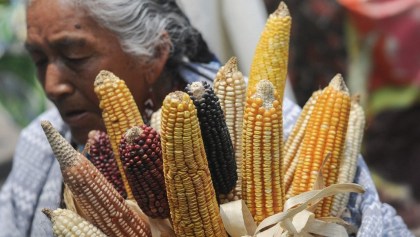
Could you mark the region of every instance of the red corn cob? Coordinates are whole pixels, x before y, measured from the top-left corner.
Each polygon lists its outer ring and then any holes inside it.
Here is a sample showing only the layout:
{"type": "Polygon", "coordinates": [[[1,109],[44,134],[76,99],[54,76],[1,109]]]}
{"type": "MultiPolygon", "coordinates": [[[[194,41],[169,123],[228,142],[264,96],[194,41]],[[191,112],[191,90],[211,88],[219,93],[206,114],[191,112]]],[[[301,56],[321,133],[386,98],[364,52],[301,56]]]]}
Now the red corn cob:
{"type": "Polygon", "coordinates": [[[161,147],[159,134],[152,128],[146,125],[130,128],[123,136],[120,143],[119,150],[126,175],[134,197],[143,212],[150,217],[155,218],[166,218],[170,217],[169,205],[167,199],[163,169],[163,164],[161,147]]]}
{"type": "Polygon", "coordinates": [[[128,198],[125,190],[121,175],[118,168],[111,145],[108,135],[105,132],[97,130],[92,130],[88,135],[88,140],[87,145],[88,149],[89,159],[95,166],[105,177],[114,187],[120,194],[124,199],[128,198]]]}

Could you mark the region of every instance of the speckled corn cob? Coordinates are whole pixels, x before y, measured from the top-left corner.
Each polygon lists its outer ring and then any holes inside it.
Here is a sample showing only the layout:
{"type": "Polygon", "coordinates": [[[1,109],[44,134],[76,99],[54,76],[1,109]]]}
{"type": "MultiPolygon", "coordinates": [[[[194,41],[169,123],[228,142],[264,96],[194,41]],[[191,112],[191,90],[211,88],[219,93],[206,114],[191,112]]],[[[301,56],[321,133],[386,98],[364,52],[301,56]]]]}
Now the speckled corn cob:
{"type": "MultiPolygon", "coordinates": [[[[328,186],[337,182],[338,173],[340,164],[339,163],[344,146],[344,142],[347,129],[350,107],[350,97],[342,76],[337,74],[319,96],[314,107],[308,123],[300,150],[298,163],[292,185],[293,192],[293,196],[312,189],[322,163],[325,158],[330,155],[323,168],[323,176],[325,185],[328,186]]],[[[325,217],[330,215],[332,204],[332,196],[324,199],[319,205],[316,211],[317,217],[325,217]]]]}
{"type": "Polygon", "coordinates": [[[112,73],[108,71],[102,70],[95,79],[94,86],[94,90],[100,101],[99,105],[102,110],[102,115],[107,132],[110,139],[115,158],[124,183],[125,190],[126,190],[128,199],[133,199],[133,195],[130,188],[125,174],[123,168],[118,150],[118,146],[122,135],[128,129],[134,126],[138,126],[144,124],[141,115],[133,97],[129,89],[126,85],[124,81],[120,79],[112,73]]]}
{"type": "Polygon", "coordinates": [[[258,84],[255,92],[252,96],[247,98],[245,109],[243,131],[243,157],[242,172],[243,176],[242,185],[242,195],[256,222],[260,222],[267,217],[283,210],[284,194],[282,160],[282,109],[277,92],[276,93],[271,82],[267,80],[261,80],[258,84]]]}
{"type": "Polygon", "coordinates": [[[164,165],[165,182],[167,189],[168,200],[171,212],[172,225],[177,236],[227,236],[220,215],[215,193],[212,182],[198,120],[196,109],[188,94],[178,91],[168,94],[163,103],[162,110],[161,137],[164,165]]]}
{"type": "Polygon", "coordinates": [[[186,86],[186,92],[188,93],[196,108],[205,149],[214,187],[217,194],[227,194],[232,191],[236,184],[237,178],[236,167],[237,169],[232,143],[220,104],[216,95],[210,85],[205,82],[194,82],[186,86]]]}
{"type": "Polygon", "coordinates": [[[89,159],[95,166],[105,177],[113,186],[120,194],[123,198],[127,198],[127,196],[121,176],[117,165],[108,135],[105,132],[97,130],[92,130],[88,135],[88,140],[87,144],[89,159]]]}
{"type": "Polygon", "coordinates": [[[96,227],[72,211],[65,209],[59,209],[53,210],[46,208],[41,211],[52,221],[53,233],[55,237],[79,237],[83,236],[90,237],[106,237],[106,235],[96,227]]]}
{"type": "Polygon", "coordinates": [[[292,131],[285,143],[284,148],[284,157],[283,161],[284,175],[284,183],[286,195],[286,199],[291,198],[291,186],[298,161],[299,153],[307,124],[315,104],[318,97],[321,93],[321,90],[319,90],[314,92],[304,106],[295,125],[294,126],[292,131]]]}
{"type": "Polygon", "coordinates": [[[237,167],[237,173],[238,179],[233,191],[226,195],[220,194],[219,197],[222,204],[230,201],[242,199],[241,190],[241,180],[242,152],[242,132],[243,118],[246,95],[246,84],[242,74],[237,67],[237,61],[236,57],[232,57],[226,64],[219,69],[214,82],[214,90],[219,99],[221,107],[224,112],[226,122],[234,149],[235,158],[237,167]]]}
{"type": "MultiPolygon", "coordinates": [[[[348,126],[345,141],[344,151],[342,155],[341,162],[338,179],[337,183],[350,183],[354,182],[354,178],[356,173],[357,165],[357,161],[361,148],[365,125],[365,115],[362,107],[359,103],[359,97],[353,97],[351,103],[351,107],[348,126]]],[[[349,197],[349,193],[334,195],[332,211],[332,215],[335,216],[345,208],[348,202],[349,197]]]]}
{"type": "Polygon", "coordinates": [[[146,125],[132,127],[124,134],[119,146],[119,150],[126,175],[136,201],[143,212],[150,217],[155,218],[169,218],[169,207],[167,199],[163,170],[163,162],[161,148],[160,137],[154,129],[146,125]]]}
{"type": "MultiPolygon", "coordinates": [[[[254,57],[251,66],[248,88],[254,88],[258,82],[263,79],[267,79],[272,82],[281,99],[283,97],[287,72],[288,59],[290,35],[291,23],[291,18],[287,7],[285,3],[281,2],[277,10],[272,13],[268,18],[265,26],[255,50],[254,57]]],[[[249,89],[247,93],[251,93],[249,89]]]]}
{"type": "Polygon", "coordinates": [[[59,163],[63,177],[64,183],[68,185],[81,212],[80,215],[97,227],[108,236],[119,236],[123,237],[130,236],[137,236],[141,237],[148,236],[152,236],[148,224],[129,208],[122,197],[88,159],[74,149],[52,126],[50,122],[42,120],[41,125],[47,137],[55,156],[59,163]]]}

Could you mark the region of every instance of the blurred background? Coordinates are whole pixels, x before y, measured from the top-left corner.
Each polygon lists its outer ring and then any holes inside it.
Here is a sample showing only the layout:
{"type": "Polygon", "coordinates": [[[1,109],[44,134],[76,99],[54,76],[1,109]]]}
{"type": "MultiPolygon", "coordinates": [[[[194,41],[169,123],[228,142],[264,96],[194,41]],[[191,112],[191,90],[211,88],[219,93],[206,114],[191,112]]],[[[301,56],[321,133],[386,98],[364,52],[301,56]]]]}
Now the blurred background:
{"type": "MultiPolygon", "coordinates": [[[[316,0],[297,1],[285,0],[293,19],[290,45],[288,82],[285,96],[303,106],[314,90],[325,87],[336,73],[342,73],[352,94],[360,95],[367,119],[362,153],[371,171],[382,200],[394,206],[416,236],[420,236],[420,128],[419,124],[420,118],[420,2],[416,0],[316,0]]],[[[21,2],[16,0],[0,0],[0,188],[10,170],[12,155],[20,130],[49,106],[35,77],[33,65],[22,46],[25,35],[24,8],[21,2]]],[[[193,24],[202,32],[210,47],[224,64],[232,56],[238,56],[240,71],[248,75],[254,49],[267,17],[279,4],[280,0],[231,0],[227,1],[187,0],[178,0],[193,24]]]]}
{"type": "Polygon", "coordinates": [[[0,0],[0,186],[2,185],[10,170],[11,166],[11,160],[20,130],[45,109],[47,105],[47,101],[41,88],[35,78],[35,70],[28,55],[23,47],[26,31],[24,22],[25,18],[25,9],[21,2],[17,1],[0,0]]]}

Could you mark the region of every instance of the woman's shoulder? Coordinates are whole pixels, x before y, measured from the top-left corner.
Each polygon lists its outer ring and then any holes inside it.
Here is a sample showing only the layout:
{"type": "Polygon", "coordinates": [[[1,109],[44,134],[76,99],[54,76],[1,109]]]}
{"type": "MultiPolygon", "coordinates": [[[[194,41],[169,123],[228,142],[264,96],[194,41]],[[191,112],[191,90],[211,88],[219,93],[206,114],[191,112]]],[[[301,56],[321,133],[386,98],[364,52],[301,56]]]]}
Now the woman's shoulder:
{"type": "Polygon", "coordinates": [[[61,117],[57,109],[54,107],[44,112],[37,117],[27,126],[22,130],[21,135],[28,136],[45,136],[42,129],[40,124],[42,120],[46,120],[50,121],[55,128],[59,130],[60,133],[65,133],[69,130],[68,129],[61,117]]]}
{"type": "Polygon", "coordinates": [[[181,65],[178,70],[182,79],[187,83],[191,83],[197,81],[204,81],[210,84],[212,84],[215,77],[217,73],[221,66],[220,62],[216,59],[207,63],[200,63],[196,62],[184,61],[181,64],[181,65]]]}
{"type": "Polygon", "coordinates": [[[46,120],[50,121],[57,130],[64,136],[68,138],[70,134],[69,130],[67,126],[61,118],[60,114],[56,108],[51,108],[40,115],[32,121],[29,125],[24,128],[20,134],[16,148],[15,156],[18,155],[24,154],[30,151],[36,150],[40,152],[45,152],[51,150],[51,149],[44,133],[40,124],[42,120],[46,120]]]}

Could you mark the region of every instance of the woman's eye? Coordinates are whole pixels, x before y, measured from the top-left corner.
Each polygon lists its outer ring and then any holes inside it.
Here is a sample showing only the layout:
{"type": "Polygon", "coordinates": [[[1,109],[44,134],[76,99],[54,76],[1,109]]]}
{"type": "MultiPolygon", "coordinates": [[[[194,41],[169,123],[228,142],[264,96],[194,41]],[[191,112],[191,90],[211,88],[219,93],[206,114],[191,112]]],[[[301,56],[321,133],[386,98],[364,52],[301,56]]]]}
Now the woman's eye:
{"type": "Polygon", "coordinates": [[[34,62],[36,66],[38,69],[42,68],[48,63],[48,59],[46,58],[42,58],[34,60],[34,62]]]}
{"type": "Polygon", "coordinates": [[[65,61],[70,64],[75,66],[79,66],[85,63],[86,63],[86,61],[91,57],[87,56],[85,57],[64,57],[65,61]]]}
{"type": "Polygon", "coordinates": [[[29,51],[30,55],[31,58],[33,62],[37,68],[40,68],[44,66],[48,63],[48,57],[42,53],[37,52],[33,52],[29,51]]]}

